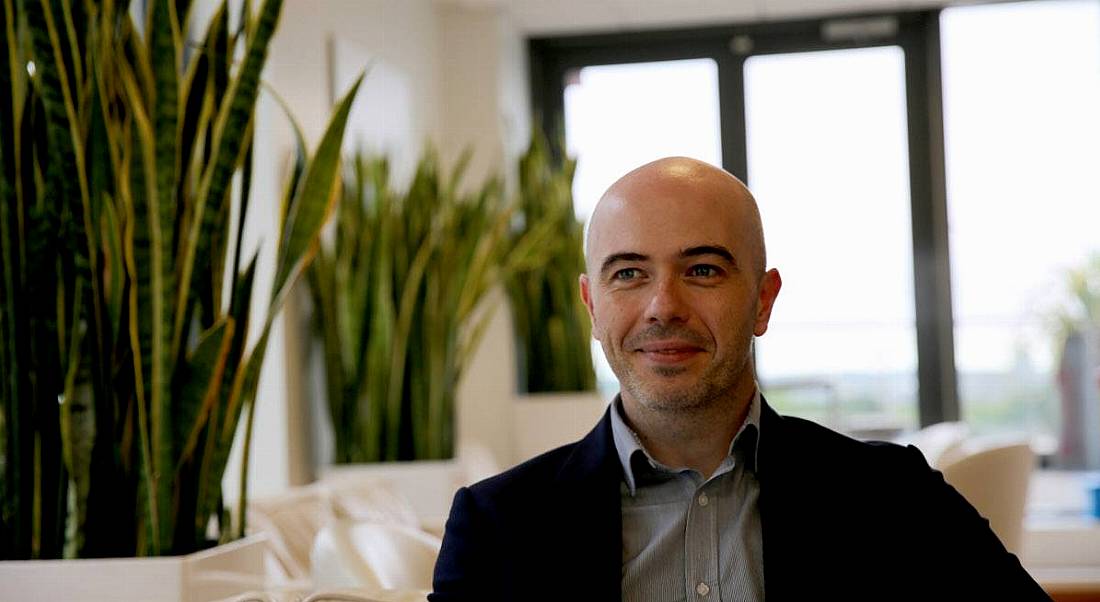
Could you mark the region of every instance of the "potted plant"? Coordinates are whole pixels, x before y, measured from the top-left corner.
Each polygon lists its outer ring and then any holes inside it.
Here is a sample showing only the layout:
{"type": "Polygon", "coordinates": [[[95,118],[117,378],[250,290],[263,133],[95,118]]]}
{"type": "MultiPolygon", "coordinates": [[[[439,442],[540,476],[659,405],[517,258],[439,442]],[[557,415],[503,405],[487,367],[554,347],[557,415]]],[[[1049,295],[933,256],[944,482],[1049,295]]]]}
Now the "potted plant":
{"type": "Polygon", "coordinates": [[[579,438],[597,421],[606,404],[595,391],[596,385],[591,352],[590,320],[580,298],[578,276],[586,269],[583,248],[584,226],[575,216],[572,193],[576,161],[566,156],[563,143],[553,148],[546,136],[535,130],[527,150],[518,163],[518,192],[519,218],[511,236],[519,240],[530,229],[551,224],[556,236],[541,249],[545,262],[514,272],[505,280],[516,343],[517,382],[520,396],[514,407],[515,457],[523,459],[579,438]]]}
{"type": "Polygon", "coordinates": [[[1068,272],[1066,296],[1060,307],[1053,313],[1057,345],[1061,349],[1057,377],[1061,400],[1061,430],[1058,454],[1059,467],[1069,469],[1100,469],[1100,254],[1095,254],[1081,266],[1068,272]]]}
{"type": "Polygon", "coordinates": [[[435,460],[451,458],[454,452],[454,401],[456,386],[484,331],[493,308],[482,303],[488,292],[508,274],[534,267],[542,261],[541,249],[554,233],[551,225],[535,228],[516,240],[509,235],[515,207],[506,201],[496,180],[489,180],[469,193],[461,190],[464,159],[448,174],[441,172],[435,154],[429,151],[421,160],[406,192],[397,192],[391,187],[386,160],[356,157],[348,166],[333,240],[323,246],[309,272],[316,329],[324,349],[326,386],[334,435],[336,464],[406,460],[435,460]]]}
{"type": "Polygon", "coordinates": [[[539,393],[591,391],[595,389],[595,376],[592,364],[590,325],[586,311],[580,299],[578,276],[586,269],[583,248],[584,226],[575,216],[571,189],[577,161],[565,156],[562,146],[553,153],[546,137],[536,131],[526,152],[519,161],[519,227],[513,230],[512,237],[518,241],[533,228],[551,224],[556,236],[542,250],[546,260],[536,266],[510,274],[506,281],[517,345],[518,382],[521,393],[539,393]]]}
{"type": "MultiPolygon", "coordinates": [[[[260,75],[282,1],[264,0],[255,15],[244,2],[237,31],[230,31],[226,5],[222,2],[199,44],[188,45],[189,2],[147,2],[142,27],[133,22],[127,3],[30,0],[0,0],[0,164],[0,378],[4,411],[0,424],[0,559],[93,558],[200,554],[213,544],[243,536],[243,520],[232,526],[222,502],[221,480],[239,421],[250,427],[256,389],[273,318],[312,257],[319,231],[331,208],[344,126],[357,86],[340,102],[312,159],[301,149],[282,202],[275,273],[265,316],[250,314],[257,256],[246,257],[239,243],[250,200],[252,126],[260,75]],[[248,324],[262,320],[260,339],[249,345],[248,324]]],[[[17,565],[0,563],[6,590],[17,565]]],[[[242,477],[241,508],[247,502],[242,477]]]]}

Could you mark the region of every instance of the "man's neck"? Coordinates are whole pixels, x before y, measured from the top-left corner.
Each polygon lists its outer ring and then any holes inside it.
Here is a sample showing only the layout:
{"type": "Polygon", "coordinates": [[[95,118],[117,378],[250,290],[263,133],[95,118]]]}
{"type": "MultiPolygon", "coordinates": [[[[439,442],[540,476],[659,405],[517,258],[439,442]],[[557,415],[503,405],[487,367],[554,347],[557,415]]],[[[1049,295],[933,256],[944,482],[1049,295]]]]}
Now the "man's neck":
{"type": "Polygon", "coordinates": [[[663,412],[650,410],[637,403],[629,402],[625,396],[623,400],[623,417],[628,426],[635,432],[648,453],[657,461],[666,466],[675,468],[686,467],[700,472],[704,478],[709,478],[728,454],[731,441],[744,424],[756,393],[755,384],[751,382],[747,389],[739,387],[739,391],[730,393],[731,397],[717,400],[690,411],[663,412]]]}

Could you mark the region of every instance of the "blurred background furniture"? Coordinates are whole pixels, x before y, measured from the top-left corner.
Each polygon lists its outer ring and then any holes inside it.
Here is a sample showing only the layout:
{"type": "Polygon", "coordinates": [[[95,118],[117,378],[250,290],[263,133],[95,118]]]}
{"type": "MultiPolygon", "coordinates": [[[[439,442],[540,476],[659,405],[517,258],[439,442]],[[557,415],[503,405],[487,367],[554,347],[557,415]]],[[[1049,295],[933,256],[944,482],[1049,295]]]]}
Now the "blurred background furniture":
{"type": "Polygon", "coordinates": [[[431,591],[434,565],[442,543],[440,538],[410,526],[383,522],[359,522],[344,520],[326,526],[315,539],[311,553],[312,583],[317,588],[357,587],[372,590],[431,591]]]}
{"type": "Polygon", "coordinates": [[[990,523],[992,529],[1010,552],[1019,555],[1022,547],[1023,524],[1030,478],[1035,465],[1035,456],[1028,443],[985,444],[980,442],[964,444],[955,452],[956,456],[941,467],[945,480],[963,495],[990,523]]]}
{"type": "Polygon", "coordinates": [[[914,432],[902,434],[893,440],[897,443],[903,445],[913,445],[922,452],[931,467],[938,469],[958,459],[969,434],[969,428],[965,422],[941,422],[923,428],[914,432]]]}

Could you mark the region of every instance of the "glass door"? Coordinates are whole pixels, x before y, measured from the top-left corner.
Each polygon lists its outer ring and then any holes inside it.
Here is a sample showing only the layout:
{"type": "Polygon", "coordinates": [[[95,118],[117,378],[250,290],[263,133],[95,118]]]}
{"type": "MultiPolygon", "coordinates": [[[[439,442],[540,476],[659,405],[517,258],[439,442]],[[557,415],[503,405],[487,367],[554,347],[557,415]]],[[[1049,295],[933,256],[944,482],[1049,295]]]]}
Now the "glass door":
{"type": "Polygon", "coordinates": [[[761,386],[770,403],[780,411],[817,420],[838,429],[866,437],[886,437],[917,426],[917,356],[904,54],[898,46],[875,47],[750,56],[744,63],[746,134],[749,184],[760,206],[767,242],[769,266],[778,268],[785,281],[768,332],[757,340],[757,367],[761,386]]]}

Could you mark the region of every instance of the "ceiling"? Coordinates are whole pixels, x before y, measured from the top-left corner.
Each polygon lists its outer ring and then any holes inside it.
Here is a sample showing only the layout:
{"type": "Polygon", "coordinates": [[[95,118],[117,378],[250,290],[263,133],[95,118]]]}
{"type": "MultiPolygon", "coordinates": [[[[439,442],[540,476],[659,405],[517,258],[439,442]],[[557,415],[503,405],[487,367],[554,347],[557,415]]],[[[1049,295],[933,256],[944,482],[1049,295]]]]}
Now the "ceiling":
{"type": "Polygon", "coordinates": [[[795,18],[881,11],[885,12],[925,8],[953,3],[948,0],[439,0],[440,2],[472,8],[497,8],[505,11],[513,23],[523,34],[536,35],[663,28],[694,25],[714,25],[726,23],[782,20],[795,18]]]}

